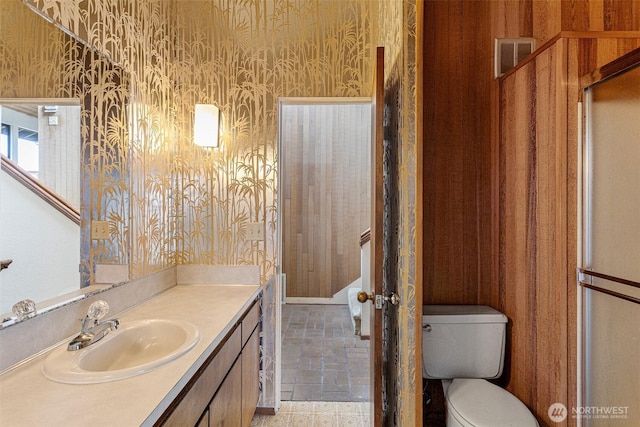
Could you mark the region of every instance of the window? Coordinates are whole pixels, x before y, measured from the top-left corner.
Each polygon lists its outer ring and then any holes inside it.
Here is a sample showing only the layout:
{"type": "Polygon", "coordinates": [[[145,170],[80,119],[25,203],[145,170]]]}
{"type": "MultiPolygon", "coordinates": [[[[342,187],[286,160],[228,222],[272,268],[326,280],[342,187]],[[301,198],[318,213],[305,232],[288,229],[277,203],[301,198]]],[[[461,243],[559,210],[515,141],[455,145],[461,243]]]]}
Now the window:
{"type": "Polygon", "coordinates": [[[19,166],[29,173],[35,178],[38,178],[39,166],[39,157],[38,134],[39,132],[23,128],[18,128],[17,162],[19,166]]]}
{"type": "Polygon", "coordinates": [[[1,125],[0,138],[0,153],[6,156],[6,157],[10,157],[10,143],[9,145],[10,137],[10,126],[4,123],[1,125]]]}

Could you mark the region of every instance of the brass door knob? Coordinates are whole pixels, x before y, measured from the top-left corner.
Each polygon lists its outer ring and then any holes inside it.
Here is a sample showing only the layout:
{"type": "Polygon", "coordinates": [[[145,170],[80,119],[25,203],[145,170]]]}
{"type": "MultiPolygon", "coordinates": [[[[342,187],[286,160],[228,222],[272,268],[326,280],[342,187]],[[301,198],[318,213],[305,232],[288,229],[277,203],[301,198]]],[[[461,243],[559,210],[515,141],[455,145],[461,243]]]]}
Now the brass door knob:
{"type": "Polygon", "coordinates": [[[385,301],[389,301],[392,305],[398,305],[400,301],[399,295],[396,293],[392,293],[387,297],[385,297],[385,301]]]}
{"type": "Polygon", "coordinates": [[[364,291],[359,291],[357,295],[357,299],[359,302],[364,304],[365,303],[370,300],[373,300],[375,296],[374,295],[373,293],[369,294],[368,294],[364,291]]]}

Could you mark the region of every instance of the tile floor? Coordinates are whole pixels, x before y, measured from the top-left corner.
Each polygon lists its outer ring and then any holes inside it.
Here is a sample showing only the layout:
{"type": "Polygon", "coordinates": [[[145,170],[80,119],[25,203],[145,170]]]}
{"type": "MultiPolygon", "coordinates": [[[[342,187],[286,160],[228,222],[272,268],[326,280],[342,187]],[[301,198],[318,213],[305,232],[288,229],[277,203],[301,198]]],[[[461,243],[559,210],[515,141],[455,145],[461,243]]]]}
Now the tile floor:
{"type": "Polygon", "coordinates": [[[263,415],[255,415],[251,423],[251,427],[363,427],[370,427],[369,402],[296,402],[290,401],[288,402],[282,402],[280,410],[275,416],[263,415]]]}
{"type": "Polygon", "coordinates": [[[282,309],[282,387],[281,400],[288,401],[362,402],[369,400],[369,341],[354,335],[348,305],[313,305],[283,304],[282,309]]]}

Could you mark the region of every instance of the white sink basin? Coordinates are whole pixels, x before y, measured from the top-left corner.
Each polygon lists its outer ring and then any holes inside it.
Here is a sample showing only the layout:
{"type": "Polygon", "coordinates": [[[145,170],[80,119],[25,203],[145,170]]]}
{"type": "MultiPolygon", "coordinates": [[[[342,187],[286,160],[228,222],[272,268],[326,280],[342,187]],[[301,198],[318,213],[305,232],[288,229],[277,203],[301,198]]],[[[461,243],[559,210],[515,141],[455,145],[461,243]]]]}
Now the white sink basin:
{"type": "Polygon", "coordinates": [[[117,330],[111,332],[99,342],[77,351],[68,351],[66,343],[52,351],[43,363],[42,372],[48,378],[58,382],[74,384],[87,384],[114,381],[142,374],[164,365],[182,356],[200,341],[200,332],[193,324],[183,321],[155,319],[138,321],[123,322],[117,330]]]}

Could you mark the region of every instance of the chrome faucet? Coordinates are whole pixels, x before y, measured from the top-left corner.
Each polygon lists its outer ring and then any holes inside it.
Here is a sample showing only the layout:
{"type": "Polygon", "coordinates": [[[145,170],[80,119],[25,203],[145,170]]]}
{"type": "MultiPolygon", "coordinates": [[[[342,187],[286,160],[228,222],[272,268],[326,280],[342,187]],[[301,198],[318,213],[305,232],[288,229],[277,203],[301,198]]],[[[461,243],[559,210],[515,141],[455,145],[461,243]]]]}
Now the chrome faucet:
{"type": "Polygon", "coordinates": [[[110,332],[117,329],[119,325],[119,319],[114,319],[98,322],[109,312],[109,306],[105,300],[98,300],[90,305],[86,316],[83,321],[82,329],[79,335],[74,338],[68,345],[67,350],[72,351],[84,348],[100,340],[110,332]]]}

